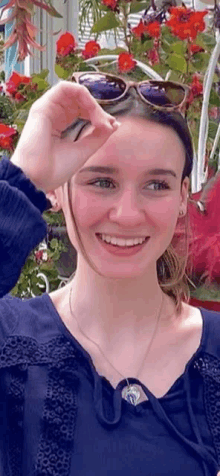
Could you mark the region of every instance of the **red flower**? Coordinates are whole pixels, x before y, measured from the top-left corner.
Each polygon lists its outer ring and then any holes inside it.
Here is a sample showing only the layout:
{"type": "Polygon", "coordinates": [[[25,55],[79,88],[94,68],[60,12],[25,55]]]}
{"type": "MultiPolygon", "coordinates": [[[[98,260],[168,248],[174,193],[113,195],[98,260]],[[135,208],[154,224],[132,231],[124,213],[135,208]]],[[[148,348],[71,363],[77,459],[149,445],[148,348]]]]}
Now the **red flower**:
{"type": "Polygon", "coordinates": [[[13,72],[9,79],[6,83],[6,92],[13,96],[17,94],[18,88],[21,84],[30,84],[33,78],[18,74],[17,72],[13,72]]]}
{"type": "Polygon", "coordinates": [[[127,72],[132,70],[136,66],[136,62],[134,59],[133,55],[126,52],[119,54],[118,59],[118,67],[120,72],[127,72]]]}
{"type": "Polygon", "coordinates": [[[70,32],[67,32],[62,35],[59,38],[56,43],[56,47],[57,53],[58,54],[62,56],[66,56],[70,54],[70,53],[74,53],[76,46],[76,41],[74,37],[70,32]]]}
{"type": "Polygon", "coordinates": [[[194,96],[198,96],[198,95],[202,94],[203,90],[203,84],[199,82],[199,76],[196,74],[193,75],[193,80],[191,84],[191,88],[193,92],[194,96]]]}
{"type": "Polygon", "coordinates": [[[205,23],[203,18],[209,11],[204,11],[196,12],[189,8],[181,7],[172,7],[168,10],[171,15],[170,20],[166,21],[166,25],[170,27],[172,34],[183,40],[188,38],[192,40],[196,38],[198,31],[204,31],[205,27],[205,23]]]}
{"type": "Polygon", "coordinates": [[[144,34],[146,30],[146,27],[143,22],[142,19],[141,19],[138,25],[131,30],[134,35],[139,38],[141,38],[144,34]]]}
{"type": "Polygon", "coordinates": [[[30,89],[33,90],[37,90],[38,86],[38,84],[36,83],[31,83],[30,85],[30,89]]]}
{"type": "Polygon", "coordinates": [[[192,55],[197,53],[199,52],[203,52],[205,51],[204,48],[196,44],[192,44],[188,46],[188,50],[192,55]]]}
{"type": "Polygon", "coordinates": [[[150,36],[155,38],[159,38],[160,34],[160,23],[158,21],[154,21],[149,23],[145,26],[145,30],[149,35],[150,36]]]}
{"type": "Polygon", "coordinates": [[[13,141],[12,137],[0,137],[0,147],[5,150],[13,150],[13,141]]]}
{"type": "Polygon", "coordinates": [[[101,48],[99,44],[95,41],[91,40],[85,44],[85,47],[83,51],[82,50],[82,54],[85,59],[91,58],[97,55],[98,52],[101,48]]]}
{"type": "Polygon", "coordinates": [[[35,252],[35,258],[36,262],[39,262],[43,260],[43,256],[44,250],[39,250],[35,252]]]}
{"type": "Polygon", "coordinates": [[[15,96],[14,94],[14,98],[17,102],[21,102],[27,99],[24,95],[19,92],[16,92],[15,96]]]}
{"type": "Polygon", "coordinates": [[[0,146],[2,149],[13,150],[13,140],[15,135],[17,135],[17,130],[12,127],[8,126],[4,124],[0,124],[0,146]]]}
{"type": "Polygon", "coordinates": [[[152,67],[155,64],[159,64],[160,62],[160,60],[159,55],[157,50],[153,48],[154,49],[148,50],[146,54],[149,61],[149,63],[152,67]]]}
{"type": "Polygon", "coordinates": [[[199,76],[196,74],[194,74],[192,80],[193,78],[193,80],[190,86],[190,92],[187,98],[187,103],[190,104],[193,102],[194,98],[199,96],[202,95],[203,91],[203,84],[199,82],[199,76]]]}
{"type": "Polygon", "coordinates": [[[201,32],[205,30],[206,26],[205,22],[204,21],[204,16],[208,14],[208,11],[206,10],[204,11],[194,11],[191,17],[191,22],[193,26],[193,28],[196,32],[200,31],[201,32]]]}
{"type": "Polygon", "coordinates": [[[17,87],[22,83],[23,84],[29,84],[31,82],[32,78],[27,76],[18,74],[17,72],[13,72],[8,81],[10,81],[14,83],[17,87]]]}
{"type": "Polygon", "coordinates": [[[106,6],[110,8],[111,10],[116,11],[118,6],[118,0],[102,0],[101,3],[106,6]]]}
{"type": "Polygon", "coordinates": [[[9,81],[7,82],[6,83],[6,92],[13,96],[17,91],[17,87],[16,86],[13,82],[9,81]]]}

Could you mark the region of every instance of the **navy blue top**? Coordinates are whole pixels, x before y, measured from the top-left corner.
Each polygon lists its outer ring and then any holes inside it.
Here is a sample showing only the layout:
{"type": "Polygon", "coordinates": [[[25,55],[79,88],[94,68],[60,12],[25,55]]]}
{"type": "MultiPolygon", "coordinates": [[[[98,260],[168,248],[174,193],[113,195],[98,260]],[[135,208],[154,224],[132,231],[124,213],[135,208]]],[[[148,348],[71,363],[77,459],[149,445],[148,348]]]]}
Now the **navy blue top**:
{"type": "MultiPolygon", "coordinates": [[[[130,382],[141,386],[148,399],[135,407],[122,398],[122,391],[127,382],[122,379],[115,390],[106,378],[98,374],[90,356],[65,326],[48,294],[39,297],[23,300],[6,295],[0,299],[0,476],[125,476],[216,476],[220,465],[220,313],[200,308],[203,320],[203,331],[199,347],[187,364],[183,373],[162,398],[156,398],[140,380],[130,378],[130,382]]],[[[2,294],[13,285],[14,275],[19,276],[21,263],[30,251],[29,239],[25,227],[35,234],[34,247],[43,237],[47,227],[40,214],[47,206],[44,194],[32,188],[32,198],[24,188],[24,183],[28,184],[28,179],[24,178],[23,189],[11,184],[5,169],[16,166],[6,164],[5,159],[0,165],[0,239],[2,243],[0,250],[0,260],[6,279],[3,287],[1,280],[2,268],[0,274],[2,294]],[[22,259],[17,263],[12,256],[23,243],[22,259]],[[7,279],[5,250],[7,250],[9,269],[17,268],[7,279]],[[19,225],[20,234],[15,241],[14,231],[19,225]],[[11,207],[6,206],[10,199],[11,207]]],[[[17,178],[23,173],[17,168],[17,178]]]]}

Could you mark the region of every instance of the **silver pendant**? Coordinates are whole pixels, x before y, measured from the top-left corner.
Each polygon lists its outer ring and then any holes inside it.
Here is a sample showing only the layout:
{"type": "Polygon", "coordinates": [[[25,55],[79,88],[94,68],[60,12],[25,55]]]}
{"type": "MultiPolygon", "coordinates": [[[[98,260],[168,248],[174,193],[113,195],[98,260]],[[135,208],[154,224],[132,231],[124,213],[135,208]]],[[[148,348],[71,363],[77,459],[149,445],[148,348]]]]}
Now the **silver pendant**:
{"type": "Polygon", "coordinates": [[[127,386],[123,389],[122,394],[123,398],[130,403],[136,406],[140,398],[140,392],[137,386],[135,385],[130,385],[132,386],[127,386]]]}

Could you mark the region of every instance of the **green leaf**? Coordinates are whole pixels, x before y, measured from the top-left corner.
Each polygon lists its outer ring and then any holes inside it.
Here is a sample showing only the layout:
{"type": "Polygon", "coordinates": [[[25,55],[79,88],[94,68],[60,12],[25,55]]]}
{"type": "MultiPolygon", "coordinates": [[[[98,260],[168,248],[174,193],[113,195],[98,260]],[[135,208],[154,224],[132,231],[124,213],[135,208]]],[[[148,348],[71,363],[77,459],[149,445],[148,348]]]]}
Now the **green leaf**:
{"type": "Polygon", "coordinates": [[[208,47],[212,47],[212,48],[216,45],[216,41],[214,37],[215,36],[210,35],[206,33],[200,33],[197,38],[200,40],[200,38],[203,40],[208,47]]]}
{"type": "Polygon", "coordinates": [[[171,44],[176,43],[177,39],[177,37],[173,35],[172,36],[170,29],[166,26],[164,24],[161,30],[162,34],[162,39],[164,39],[168,42],[167,43],[171,44]]]}
{"type": "Polygon", "coordinates": [[[26,122],[28,117],[29,112],[30,111],[26,110],[21,109],[19,112],[18,116],[16,118],[16,124],[21,123],[22,123],[22,125],[26,122]]]}
{"type": "Polygon", "coordinates": [[[48,76],[49,72],[49,69],[43,69],[41,72],[36,75],[34,72],[31,76],[33,77],[31,78],[38,77],[44,79],[48,76]]]}
{"type": "Polygon", "coordinates": [[[208,137],[212,139],[214,139],[216,135],[218,126],[218,124],[212,121],[209,121],[208,132],[208,137]]]}
{"type": "Polygon", "coordinates": [[[61,78],[65,80],[69,75],[69,71],[68,71],[63,68],[58,64],[55,64],[54,71],[55,69],[55,72],[59,78],[61,78]]]}
{"type": "Polygon", "coordinates": [[[51,16],[59,18],[63,18],[63,17],[53,6],[51,0],[47,0],[47,1],[49,5],[50,6],[44,5],[43,9],[44,8],[51,16]]]}
{"type": "Polygon", "coordinates": [[[50,247],[55,248],[57,247],[57,242],[59,241],[55,238],[53,238],[50,242],[50,247]]]}
{"type": "Polygon", "coordinates": [[[93,26],[91,30],[91,33],[97,33],[115,28],[122,25],[121,24],[120,21],[117,19],[114,13],[110,11],[111,12],[106,13],[106,15],[102,16],[93,26]]]}
{"type": "Polygon", "coordinates": [[[218,106],[219,108],[220,104],[220,100],[219,96],[213,88],[212,88],[210,93],[209,104],[211,105],[218,106]]]}
{"type": "Polygon", "coordinates": [[[207,53],[200,52],[202,53],[196,53],[193,57],[191,61],[191,63],[195,71],[197,71],[201,72],[206,70],[208,66],[210,58],[210,55],[207,53]]]}
{"type": "Polygon", "coordinates": [[[128,51],[124,48],[118,47],[119,48],[111,49],[103,48],[100,50],[99,50],[98,54],[99,56],[106,55],[118,55],[123,52],[127,52],[128,51]]]}
{"type": "Polygon", "coordinates": [[[32,78],[32,82],[35,83],[37,83],[38,87],[38,90],[41,91],[46,89],[49,85],[49,83],[42,78],[41,78],[37,76],[36,76],[32,78]]]}
{"type": "Polygon", "coordinates": [[[215,73],[214,72],[213,79],[213,83],[215,83],[219,81],[219,78],[217,74],[215,73]]]}
{"type": "Polygon", "coordinates": [[[177,53],[179,55],[184,55],[186,50],[186,48],[183,42],[182,41],[178,41],[174,43],[173,43],[170,48],[172,52],[177,53]]]}
{"type": "Polygon", "coordinates": [[[101,4],[99,4],[99,10],[102,11],[108,12],[109,11],[109,7],[105,5],[101,4]]]}
{"type": "Polygon", "coordinates": [[[132,14],[140,12],[140,11],[144,10],[149,7],[149,3],[151,2],[147,1],[148,2],[144,1],[145,2],[135,1],[137,2],[132,2],[130,6],[130,13],[132,14]]]}
{"type": "Polygon", "coordinates": [[[171,50],[171,45],[164,39],[163,39],[161,47],[163,51],[169,54],[170,54],[171,50]]]}
{"type": "Polygon", "coordinates": [[[181,56],[176,54],[172,54],[166,61],[166,62],[170,69],[172,69],[176,71],[182,71],[180,72],[186,73],[187,69],[187,64],[185,59],[181,56]]]}
{"type": "Polygon", "coordinates": [[[169,77],[169,81],[179,82],[183,82],[180,80],[180,78],[177,72],[173,71],[171,71],[171,73],[169,77]]]}

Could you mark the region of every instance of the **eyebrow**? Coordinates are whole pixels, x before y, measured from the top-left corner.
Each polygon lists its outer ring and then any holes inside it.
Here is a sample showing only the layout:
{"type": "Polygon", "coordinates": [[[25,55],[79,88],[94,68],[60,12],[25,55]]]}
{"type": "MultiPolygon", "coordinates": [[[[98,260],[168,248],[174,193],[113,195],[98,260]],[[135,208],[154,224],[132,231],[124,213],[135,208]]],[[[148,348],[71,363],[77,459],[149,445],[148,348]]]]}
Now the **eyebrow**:
{"type": "MultiPolygon", "coordinates": [[[[102,173],[115,174],[119,174],[119,169],[117,168],[112,167],[96,166],[89,166],[91,167],[86,167],[80,170],[79,173],[89,172],[102,173]]],[[[171,175],[176,178],[177,178],[177,176],[175,172],[171,169],[155,168],[144,172],[143,175],[171,175]]]]}

